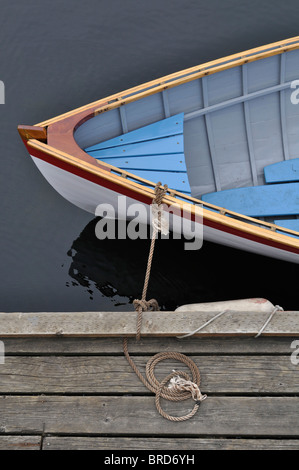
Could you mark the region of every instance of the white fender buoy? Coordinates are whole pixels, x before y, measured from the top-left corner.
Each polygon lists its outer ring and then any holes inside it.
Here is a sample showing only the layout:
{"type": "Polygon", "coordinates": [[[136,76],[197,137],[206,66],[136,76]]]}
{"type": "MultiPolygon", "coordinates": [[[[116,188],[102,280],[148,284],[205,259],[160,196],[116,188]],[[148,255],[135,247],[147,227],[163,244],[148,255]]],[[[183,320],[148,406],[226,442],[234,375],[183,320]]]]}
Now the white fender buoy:
{"type": "Polygon", "coordinates": [[[175,309],[175,311],[198,311],[219,312],[223,310],[232,311],[257,312],[265,312],[270,313],[274,310],[274,306],[271,302],[266,299],[262,298],[250,298],[246,299],[212,302],[204,303],[186,304],[175,309]]]}

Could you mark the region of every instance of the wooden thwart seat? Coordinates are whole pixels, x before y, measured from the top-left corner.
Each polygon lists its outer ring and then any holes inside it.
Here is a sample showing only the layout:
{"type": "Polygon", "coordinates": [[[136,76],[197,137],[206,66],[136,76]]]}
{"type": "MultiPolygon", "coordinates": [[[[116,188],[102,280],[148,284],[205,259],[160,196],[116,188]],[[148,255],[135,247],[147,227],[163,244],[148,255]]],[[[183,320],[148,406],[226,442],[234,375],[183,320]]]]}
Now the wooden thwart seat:
{"type": "Polygon", "coordinates": [[[278,183],[295,181],[299,181],[299,158],[295,158],[297,159],[292,159],[283,161],[273,164],[269,165],[264,168],[264,174],[266,183],[278,183]]]}
{"type": "Polygon", "coordinates": [[[213,204],[238,213],[253,217],[280,216],[296,215],[299,214],[299,183],[283,183],[281,184],[276,184],[232,189],[209,193],[202,196],[203,201],[213,204]]]}
{"type": "MultiPolygon", "coordinates": [[[[299,235],[299,219],[284,219],[282,220],[274,220],[274,223],[279,226],[285,228],[298,232],[298,237],[299,235]]],[[[296,237],[296,235],[291,235],[290,233],[290,236],[292,236],[296,237]]]]}

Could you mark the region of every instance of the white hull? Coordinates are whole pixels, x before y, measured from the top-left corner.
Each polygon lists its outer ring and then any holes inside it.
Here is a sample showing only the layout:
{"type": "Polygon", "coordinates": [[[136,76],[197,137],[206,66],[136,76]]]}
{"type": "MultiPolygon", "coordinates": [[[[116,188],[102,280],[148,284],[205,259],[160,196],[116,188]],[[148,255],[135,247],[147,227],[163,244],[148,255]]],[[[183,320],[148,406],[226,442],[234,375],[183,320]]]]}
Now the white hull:
{"type": "MultiPolygon", "coordinates": [[[[119,213],[119,193],[103,187],[55,166],[31,155],[33,160],[43,175],[55,190],[67,200],[82,209],[95,215],[98,215],[96,211],[99,204],[109,204],[114,207],[115,213],[119,219],[128,219],[126,211],[119,213]]],[[[203,241],[208,241],[238,249],[286,261],[299,263],[299,254],[295,253],[262,243],[224,231],[210,227],[204,224],[203,227],[203,241]]],[[[140,202],[127,197],[127,207],[132,203],[140,202]]],[[[194,235],[194,231],[188,233],[184,232],[185,237],[190,237],[194,235]]],[[[149,219],[146,216],[142,223],[148,223],[149,219]]],[[[173,225],[171,228],[176,234],[176,229],[173,225]]],[[[147,208],[149,214],[149,207],[144,204],[147,208]]],[[[199,229],[196,233],[201,233],[199,229]]],[[[192,244],[190,243],[190,250],[192,244]]]]}

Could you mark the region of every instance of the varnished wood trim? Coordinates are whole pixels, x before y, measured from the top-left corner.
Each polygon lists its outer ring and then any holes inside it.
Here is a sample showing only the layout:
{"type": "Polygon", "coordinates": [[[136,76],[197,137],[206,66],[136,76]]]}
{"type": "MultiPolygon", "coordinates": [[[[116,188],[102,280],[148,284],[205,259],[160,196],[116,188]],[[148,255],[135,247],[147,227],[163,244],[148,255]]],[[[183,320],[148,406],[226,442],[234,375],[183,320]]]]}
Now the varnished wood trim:
{"type": "MultiPolygon", "coordinates": [[[[179,199],[169,194],[164,197],[162,203],[169,205],[176,205],[186,212],[189,210],[192,215],[196,215],[196,209],[192,203],[203,204],[203,218],[213,223],[219,224],[252,236],[257,237],[297,249],[299,248],[299,239],[291,237],[275,232],[276,225],[271,224],[230,211],[226,210],[222,213],[210,211],[204,208],[210,207],[219,211],[221,208],[204,202],[175,191],[170,190],[171,194],[175,194],[186,200],[179,199]],[[239,218],[237,219],[228,216],[229,215],[239,218]],[[272,227],[275,230],[268,230],[272,227]],[[260,226],[254,225],[259,224],[260,226]]],[[[104,167],[109,167],[110,171],[104,168],[99,165],[95,165],[74,156],[58,150],[40,142],[35,140],[30,140],[28,143],[29,150],[33,148],[52,156],[54,159],[58,159],[76,167],[88,173],[98,176],[111,183],[136,194],[135,198],[144,197],[149,200],[153,200],[155,183],[151,183],[128,172],[122,171],[128,177],[134,178],[136,182],[117,174],[111,173],[114,169],[119,172],[120,170],[106,163],[104,167]],[[152,184],[152,188],[138,184],[138,181],[152,184]]],[[[297,235],[297,233],[291,230],[281,228],[282,231],[297,235]]]]}
{"type": "Polygon", "coordinates": [[[93,112],[93,108],[92,108],[73,115],[72,115],[60,121],[55,122],[48,127],[48,145],[56,149],[64,152],[75,157],[96,167],[105,169],[110,172],[110,168],[100,161],[95,159],[79,147],[74,138],[74,130],[85,122],[94,116],[93,112]]]}
{"type": "Polygon", "coordinates": [[[40,141],[45,142],[47,141],[47,132],[45,128],[43,127],[37,126],[33,126],[19,125],[18,127],[18,131],[21,137],[24,141],[28,141],[30,139],[36,139],[40,141]]]}
{"type": "Polygon", "coordinates": [[[37,124],[39,126],[46,126],[76,114],[89,110],[98,108],[96,112],[104,112],[119,106],[123,104],[166,89],[193,80],[202,76],[211,74],[253,61],[279,54],[283,52],[294,50],[299,48],[299,36],[291,38],[248,50],[240,53],[233,54],[223,58],[215,60],[183,70],[143,84],[121,92],[112,95],[106,98],[96,101],[48,120],[37,124]],[[134,94],[134,96],[126,97],[126,101],[123,97],[134,94]],[[107,102],[116,101],[114,102],[107,106],[107,102]]]}
{"type": "MultiPolygon", "coordinates": [[[[273,56],[283,52],[285,52],[281,50],[279,51],[275,50],[275,51],[265,53],[256,55],[256,56],[244,59],[244,58],[235,61],[230,63],[225,63],[208,70],[202,70],[198,72],[172,81],[166,84],[164,83],[151,88],[149,90],[141,91],[140,93],[130,94],[131,96],[119,97],[107,106],[102,106],[95,110],[95,115],[117,108],[120,106],[136,101],[140,99],[163,91],[174,87],[180,85],[187,83],[196,79],[200,78],[222,71],[251,62],[273,56]]],[[[299,45],[295,47],[288,48],[288,50],[291,50],[299,48],[299,45]]],[[[126,95],[125,91],[122,95],[126,95]]]]}

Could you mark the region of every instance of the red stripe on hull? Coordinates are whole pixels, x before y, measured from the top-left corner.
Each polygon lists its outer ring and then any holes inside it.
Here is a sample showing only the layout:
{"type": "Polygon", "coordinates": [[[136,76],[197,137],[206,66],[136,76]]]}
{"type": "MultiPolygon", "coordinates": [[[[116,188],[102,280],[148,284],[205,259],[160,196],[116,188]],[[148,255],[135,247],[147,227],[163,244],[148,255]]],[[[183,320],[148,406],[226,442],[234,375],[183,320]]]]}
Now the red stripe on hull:
{"type": "MultiPolygon", "coordinates": [[[[82,168],[79,168],[67,162],[61,160],[47,153],[30,147],[24,142],[29,154],[57,167],[91,182],[120,194],[131,198],[148,205],[152,204],[152,198],[143,195],[112,182],[99,175],[96,175],[82,168]]],[[[260,244],[270,246],[279,249],[297,254],[299,254],[299,249],[295,247],[289,246],[282,243],[266,239],[257,235],[250,234],[238,229],[221,224],[205,218],[204,217],[203,224],[214,229],[234,235],[238,237],[247,239],[260,244]]]]}

